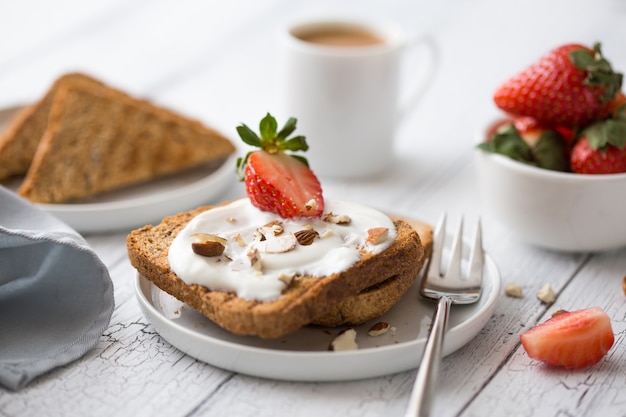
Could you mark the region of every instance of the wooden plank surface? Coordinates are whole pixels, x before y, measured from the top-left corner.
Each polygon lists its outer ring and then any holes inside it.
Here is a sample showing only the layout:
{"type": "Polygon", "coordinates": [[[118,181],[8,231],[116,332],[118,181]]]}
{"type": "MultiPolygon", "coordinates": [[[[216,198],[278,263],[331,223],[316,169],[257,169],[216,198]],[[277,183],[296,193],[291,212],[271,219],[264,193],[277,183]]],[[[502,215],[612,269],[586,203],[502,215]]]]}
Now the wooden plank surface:
{"type": "MultiPolygon", "coordinates": [[[[400,125],[394,147],[397,162],[387,175],[357,183],[324,179],[325,194],[376,206],[382,210],[434,224],[443,210],[454,221],[464,214],[468,223],[482,216],[486,249],[497,262],[504,281],[521,283],[525,297],[516,300],[501,293],[494,315],[475,339],[443,360],[433,416],[626,416],[626,347],[625,336],[626,298],[620,284],[626,272],[626,249],[599,254],[560,254],[525,245],[484,214],[476,184],[473,155],[477,132],[496,114],[489,96],[497,83],[561,41],[603,42],[617,68],[625,68],[626,8],[618,1],[529,0],[522,9],[516,1],[485,0],[428,2],[424,0],[310,1],[247,0],[240,2],[169,0],[126,2],[111,0],[45,2],[28,0],[0,4],[0,110],[36,99],[56,76],[68,70],[83,69],[131,92],[200,119],[234,137],[234,127],[241,122],[252,123],[269,110],[285,118],[289,109],[281,109],[279,57],[274,34],[284,23],[296,17],[337,13],[393,20],[416,32],[431,32],[440,46],[439,68],[421,102],[400,125]],[[602,306],[610,316],[616,336],[615,346],[601,363],[585,371],[567,371],[550,368],[528,358],[519,343],[519,334],[549,317],[554,310],[593,307],[602,306]],[[534,296],[544,283],[550,283],[558,295],[555,304],[545,305],[534,296]]],[[[416,370],[377,378],[339,383],[296,383],[266,380],[228,372],[192,359],[165,342],[143,316],[135,299],[132,268],[126,257],[125,232],[87,236],[88,241],[110,269],[115,288],[116,308],[110,325],[96,349],[74,363],[48,373],[18,393],[0,389],[0,416],[121,415],[146,416],[403,416],[416,370]]],[[[219,197],[225,200],[245,194],[240,183],[219,197]]]]}

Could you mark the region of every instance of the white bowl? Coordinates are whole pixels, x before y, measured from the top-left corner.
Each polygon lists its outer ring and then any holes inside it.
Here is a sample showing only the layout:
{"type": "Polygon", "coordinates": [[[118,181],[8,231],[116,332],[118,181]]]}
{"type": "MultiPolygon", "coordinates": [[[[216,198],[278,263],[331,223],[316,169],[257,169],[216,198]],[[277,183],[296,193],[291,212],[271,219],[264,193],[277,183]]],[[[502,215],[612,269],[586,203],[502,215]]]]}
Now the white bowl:
{"type": "MultiPolygon", "coordinates": [[[[591,175],[557,172],[530,166],[501,155],[492,154],[476,149],[476,163],[483,206],[487,216],[496,220],[509,229],[521,240],[546,249],[569,252],[595,252],[615,249],[626,245],[626,174],[591,175]]],[[[485,136],[481,135],[480,141],[484,141],[485,136]]]]}

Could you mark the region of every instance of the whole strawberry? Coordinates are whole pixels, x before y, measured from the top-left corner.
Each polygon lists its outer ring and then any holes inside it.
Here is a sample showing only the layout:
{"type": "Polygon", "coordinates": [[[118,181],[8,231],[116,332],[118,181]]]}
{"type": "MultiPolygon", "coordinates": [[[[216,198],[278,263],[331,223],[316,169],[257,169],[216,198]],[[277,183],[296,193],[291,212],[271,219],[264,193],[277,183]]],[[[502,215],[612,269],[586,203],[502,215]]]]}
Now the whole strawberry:
{"type": "Polygon", "coordinates": [[[594,133],[587,128],[574,146],[570,156],[570,164],[573,172],[584,174],[609,174],[622,173],[626,172],[626,129],[620,144],[614,144],[603,138],[599,140],[595,140],[594,133]]]}
{"type": "Polygon", "coordinates": [[[307,151],[308,147],[304,136],[289,137],[296,128],[296,119],[291,117],[279,132],[276,120],[269,113],[260,121],[260,137],[247,126],[243,124],[237,127],[237,132],[246,144],[260,148],[260,150],[250,152],[243,158],[237,158],[237,171],[240,178],[245,181],[246,191],[251,203],[263,211],[269,211],[275,213],[284,218],[290,218],[306,216],[319,217],[324,211],[324,202],[321,185],[315,174],[311,171],[305,158],[285,152],[307,151]]]}
{"type": "Polygon", "coordinates": [[[609,62],[602,56],[599,44],[594,45],[593,49],[577,44],[568,44],[559,47],[542,56],[537,62],[507,81],[497,89],[494,95],[495,104],[501,109],[513,115],[533,117],[541,124],[548,126],[581,127],[599,118],[606,113],[605,107],[614,99],[620,90],[622,82],[622,74],[613,71],[609,62]]]}
{"type": "Polygon", "coordinates": [[[573,147],[570,156],[570,164],[573,172],[587,174],[610,174],[626,172],[626,103],[613,104],[613,108],[609,117],[591,124],[583,129],[578,136],[578,140],[573,147]]]}

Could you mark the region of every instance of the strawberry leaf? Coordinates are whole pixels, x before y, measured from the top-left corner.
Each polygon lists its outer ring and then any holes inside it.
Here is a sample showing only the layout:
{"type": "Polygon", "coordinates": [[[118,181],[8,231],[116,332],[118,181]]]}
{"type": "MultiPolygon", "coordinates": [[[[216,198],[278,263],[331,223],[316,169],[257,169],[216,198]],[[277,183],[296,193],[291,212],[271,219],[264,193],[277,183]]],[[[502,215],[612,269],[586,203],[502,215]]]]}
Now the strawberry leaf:
{"type": "Polygon", "coordinates": [[[595,87],[601,87],[604,89],[602,99],[604,103],[614,98],[621,89],[623,78],[623,73],[614,72],[609,61],[604,58],[601,51],[601,45],[597,42],[593,47],[593,53],[585,49],[578,49],[571,51],[569,55],[572,62],[577,68],[586,71],[587,75],[584,84],[595,87]]]}
{"type": "Polygon", "coordinates": [[[281,149],[292,151],[304,151],[308,150],[308,145],[304,136],[297,136],[283,142],[281,149]]]}
{"type": "Polygon", "coordinates": [[[558,171],[569,171],[569,162],[566,150],[566,144],[562,136],[555,131],[550,130],[542,132],[536,143],[531,147],[522,137],[512,122],[499,128],[489,141],[477,146],[484,151],[500,154],[508,157],[520,162],[546,169],[558,171]]]}
{"type": "Polygon", "coordinates": [[[260,124],[260,130],[261,138],[262,142],[266,142],[275,141],[276,137],[277,127],[277,122],[275,118],[268,113],[261,121],[260,124]]]}
{"type": "Polygon", "coordinates": [[[533,156],[530,147],[525,143],[512,123],[500,128],[493,136],[490,141],[478,145],[479,148],[488,152],[500,154],[521,162],[534,164],[533,156]]]}
{"type": "MultiPolygon", "coordinates": [[[[269,112],[259,123],[260,137],[246,125],[242,124],[237,127],[237,132],[244,142],[249,145],[260,148],[264,152],[271,154],[285,153],[285,151],[295,152],[300,151],[307,151],[309,147],[304,136],[288,137],[296,130],[297,119],[292,117],[288,119],[284,126],[277,132],[278,125],[276,119],[269,112]]],[[[236,170],[240,180],[244,177],[246,165],[250,155],[255,151],[251,151],[243,158],[237,160],[236,170]]],[[[308,163],[304,157],[295,155],[289,153],[288,155],[302,161],[308,168],[308,163]]]]}
{"type": "Polygon", "coordinates": [[[281,139],[283,140],[285,139],[295,131],[296,127],[297,119],[292,117],[288,119],[288,120],[284,126],[276,135],[277,139],[281,139]]]}
{"type": "Polygon", "coordinates": [[[570,171],[569,160],[567,154],[565,141],[563,139],[557,132],[551,131],[543,132],[532,150],[534,159],[539,167],[552,170],[561,171],[570,171]]]}
{"type": "Polygon", "coordinates": [[[241,157],[237,158],[236,165],[236,171],[237,177],[239,181],[243,181],[244,177],[244,173],[245,167],[250,156],[253,152],[252,150],[245,155],[245,157],[241,157]]]}
{"type": "Polygon", "coordinates": [[[600,149],[610,144],[622,150],[626,145],[626,120],[622,119],[608,119],[592,124],[583,131],[583,135],[587,137],[589,144],[592,149],[600,149]]]}
{"type": "Polygon", "coordinates": [[[237,131],[242,140],[247,144],[251,146],[257,147],[261,147],[261,140],[256,133],[249,128],[244,123],[236,128],[237,131]]]}

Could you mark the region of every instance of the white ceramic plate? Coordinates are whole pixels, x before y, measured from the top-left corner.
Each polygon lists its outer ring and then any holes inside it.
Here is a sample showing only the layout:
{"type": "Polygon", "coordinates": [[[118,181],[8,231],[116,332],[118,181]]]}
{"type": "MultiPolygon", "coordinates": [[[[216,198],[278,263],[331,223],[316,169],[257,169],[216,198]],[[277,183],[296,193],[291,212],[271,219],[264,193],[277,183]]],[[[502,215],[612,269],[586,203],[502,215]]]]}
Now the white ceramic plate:
{"type": "MultiPolygon", "coordinates": [[[[435,304],[418,296],[418,280],[405,296],[385,315],[369,323],[356,327],[359,350],[336,352],[327,351],[329,344],[341,329],[333,329],[311,326],[302,329],[295,333],[279,339],[265,340],[250,336],[236,336],[220,328],[194,310],[159,289],[139,274],[136,278],[136,295],[142,312],[164,339],[182,351],[199,360],[230,371],[266,378],[296,381],[332,381],[360,379],[385,375],[417,368],[422,355],[435,304]],[[367,334],[367,330],[377,321],[385,321],[396,329],[375,338],[367,334]]],[[[484,291],[479,301],[474,305],[453,306],[444,345],[444,355],[450,354],[464,345],[477,335],[491,317],[500,292],[501,280],[498,268],[490,256],[486,254],[486,267],[484,273],[484,291]]]]}
{"type": "MultiPolygon", "coordinates": [[[[235,182],[235,156],[219,164],[206,165],[174,175],[146,183],[111,192],[75,204],[38,204],[39,207],[54,215],[79,232],[83,233],[127,230],[160,221],[163,217],[214,201],[225,189],[227,185],[235,182]]],[[[8,120],[19,108],[0,110],[0,131],[8,120]]],[[[16,180],[4,185],[15,191],[22,180],[16,180]]]]}

